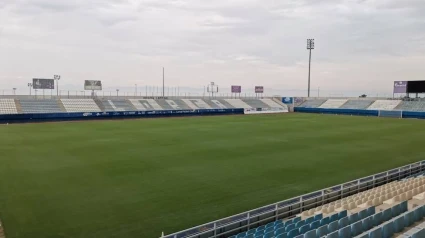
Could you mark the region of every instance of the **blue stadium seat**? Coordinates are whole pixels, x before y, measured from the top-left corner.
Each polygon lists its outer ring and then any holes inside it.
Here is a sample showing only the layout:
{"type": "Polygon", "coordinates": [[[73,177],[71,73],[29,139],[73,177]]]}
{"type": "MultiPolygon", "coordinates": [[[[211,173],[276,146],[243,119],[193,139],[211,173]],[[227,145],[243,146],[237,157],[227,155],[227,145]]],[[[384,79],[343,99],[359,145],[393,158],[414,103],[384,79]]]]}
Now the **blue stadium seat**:
{"type": "Polygon", "coordinates": [[[275,231],[276,230],[283,228],[284,228],[284,224],[282,223],[278,223],[280,224],[276,224],[274,227],[275,231]]]}
{"type": "Polygon", "coordinates": [[[276,230],[275,229],[275,234],[276,236],[281,234],[285,233],[285,228],[280,228],[276,230]]]}
{"type": "MultiPolygon", "coordinates": [[[[422,209],[418,208],[419,209],[416,209],[412,212],[414,213],[410,215],[412,220],[414,221],[412,222],[416,222],[422,219],[423,218],[422,209]]],[[[411,211],[410,213],[412,213],[411,211]]]]}
{"type": "Polygon", "coordinates": [[[287,238],[287,233],[282,233],[284,234],[280,234],[275,237],[276,238],[287,238]]]}
{"type": "Polygon", "coordinates": [[[347,216],[347,210],[345,210],[338,213],[338,219],[342,219],[342,218],[347,216]]]}
{"type": "Polygon", "coordinates": [[[404,217],[403,216],[396,218],[394,221],[394,232],[397,233],[402,231],[405,227],[404,221],[404,217]]]}
{"type": "Polygon", "coordinates": [[[250,229],[252,230],[248,230],[246,234],[247,235],[255,234],[256,232],[256,230],[254,229],[250,229]]]}
{"type": "Polygon", "coordinates": [[[405,225],[407,226],[411,226],[415,221],[415,215],[414,215],[417,210],[416,210],[412,213],[413,212],[409,212],[405,214],[404,213],[404,217],[405,225]]]}
{"type": "Polygon", "coordinates": [[[294,222],[292,221],[294,220],[288,220],[284,222],[284,226],[286,227],[294,222]]]}
{"type": "Polygon", "coordinates": [[[261,233],[262,234],[258,233],[255,233],[254,236],[254,238],[263,238],[263,235],[265,234],[261,233]]]}
{"type": "Polygon", "coordinates": [[[351,235],[351,228],[352,227],[349,226],[345,227],[339,230],[339,237],[342,238],[349,238],[353,237],[351,235]]]}
{"type": "Polygon", "coordinates": [[[366,231],[369,230],[373,227],[373,221],[372,217],[368,217],[362,220],[363,231],[364,230],[366,231]]]}
{"type": "Polygon", "coordinates": [[[377,226],[382,223],[383,223],[383,213],[381,212],[379,213],[377,213],[373,215],[373,226],[377,226]]]}
{"type": "Polygon", "coordinates": [[[303,238],[305,236],[303,235],[299,235],[294,238],[303,238]]]}
{"type": "Polygon", "coordinates": [[[330,218],[328,217],[326,217],[320,220],[320,226],[328,225],[330,222],[330,218]]]}
{"type": "Polygon", "coordinates": [[[317,221],[310,223],[310,230],[316,229],[320,227],[320,221],[317,221]]]}
{"type": "Polygon", "coordinates": [[[328,226],[328,232],[331,233],[337,231],[339,229],[338,222],[339,221],[333,221],[335,222],[331,222],[328,226]]]}
{"type": "Polygon", "coordinates": [[[248,236],[248,234],[244,237],[247,238],[255,238],[254,234],[249,234],[248,236]]]}
{"type": "Polygon", "coordinates": [[[425,229],[423,229],[419,231],[411,236],[411,238],[421,238],[425,237],[425,229]]]}
{"type": "Polygon", "coordinates": [[[265,226],[261,226],[257,228],[256,231],[265,230],[265,226]]]}
{"type": "Polygon", "coordinates": [[[274,227],[274,222],[270,223],[269,223],[265,226],[266,230],[267,228],[274,227]]]}
{"type": "Polygon", "coordinates": [[[254,234],[255,236],[260,235],[262,236],[264,234],[264,230],[259,230],[261,231],[256,231],[254,234]]]}
{"type": "Polygon", "coordinates": [[[297,222],[295,226],[295,228],[299,228],[305,225],[306,223],[306,221],[304,220],[300,220],[302,221],[297,222]]]}
{"type": "Polygon", "coordinates": [[[303,234],[309,231],[310,231],[310,225],[308,224],[305,225],[299,228],[299,234],[303,234]]]}
{"type": "Polygon", "coordinates": [[[382,238],[382,229],[383,228],[379,227],[375,229],[370,232],[369,233],[369,238],[382,238]]]}
{"type": "Polygon", "coordinates": [[[351,224],[351,233],[353,237],[358,235],[362,233],[363,233],[363,228],[362,221],[358,221],[358,222],[351,224]]]}
{"type": "MultiPolygon", "coordinates": [[[[314,216],[314,221],[318,221],[322,219],[323,218],[323,214],[318,214],[314,216]]],[[[310,223],[308,222],[306,221],[306,223],[310,223]]]]}
{"type": "Polygon", "coordinates": [[[325,225],[320,227],[316,230],[316,233],[317,237],[322,237],[328,234],[328,227],[329,226],[325,225]]]}
{"type": "Polygon", "coordinates": [[[304,238],[317,238],[318,236],[316,234],[316,230],[312,230],[304,234],[304,238]]]}
{"type": "Polygon", "coordinates": [[[305,220],[305,224],[308,224],[316,220],[315,218],[317,216],[319,215],[317,215],[314,217],[310,217],[305,220]]]}
{"type": "Polygon", "coordinates": [[[276,226],[280,224],[284,225],[283,224],[283,221],[282,220],[278,220],[274,222],[274,226],[276,226]]]}
{"type": "Polygon", "coordinates": [[[355,238],[369,238],[369,233],[365,233],[361,234],[355,238]]]}
{"type": "Polygon", "coordinates": [[[296,223],[300,221],[301,219],[301,217],[294,217],[296,218],[292,219],[294,224],[295,223],[296,223]]]}
{"type": "Polygon", "coordinates": [[[407,211],[408,209],[408,202],[407,201],[403,201],[400,205],[401,207],[401,211],[402,213],[407,211]]]}
{"type": "Polygon", "coordinates": [[[392,214],[391,209],[387,209],[383,211],[383,221],[387,221],[391,219],[392,218],[392,214]]]}
{"type": "Polygon", "coordinates": [[[339,238],[339,231],[334,231],[336,232],[333,232],[327,235],[326,238],[339,238]]]}
{"type": "Polygon", "coordinates": [[[339,218],[338,214],[333,214],[330,218],[330,223],[335,221],[339,220],[338,216],[339,218]]]}
{"type": "Polygon", "coordinates": [[[295,224],[291,224],[285,227],[285,232],[288,232],[294,229],[295,229],[295,224]]]}
{"type": "Polygon", "coordinates": [[[293,229],[295,230],[290,231],[287,235],[288,238],[293,238],[299,235],[299,230],[297,229],[293,229]]]}
{"type": "Polygon", "coordinates": [[[264,238],[273,238],[274,237],[274,233],[272,230],[271,232],[265,233],[263,237],[264,238]]]}
{"type": "Polygon", "coordinates": [[[396,205],[391,208],[391,211],[392,217],[398,216],[399,215],[401,211],[400,206],[400,204],[398,204],[396,205]]]}
{"type": "Polygon", "coordinates": [[[338,224],[339,226],[339,228],[341,228],[345,227],[349,225],[349,222],[348,217],[343,217],[345,218],[340,219],[338,224]]]}
{"type": "Polygon", "coordinates": [[[351,224],[352,224],[360,220],[359,218],[359,214],[357,213],[355,213],[353,214],[348,217],[350,225],[351,224]]]}
{"type": "Polygon", "coordinates": [[[368,216],[374,215],[376,212],[376,210],[374,206],[370,207],[367,209],[368,216]]]}
{"type": "Polygon", "coordinates": [[[394,234],[394,223],[391,221],[386,223],[382,226],[382,233],[383,237],[392,237],[394,234]]]}
{"type": "Polygon", "coordinates": [[[359,212],[359,218],[360,220],[366,218],[368,216],[368,212],[365,208],[365,210],[363,210],[359,212]]]}
{"type": "Polygon", "coordinates": [[[266,228],[264,232],[265,233],[274,232],[274,227],[268,227],[270,228],[266,228]]]}

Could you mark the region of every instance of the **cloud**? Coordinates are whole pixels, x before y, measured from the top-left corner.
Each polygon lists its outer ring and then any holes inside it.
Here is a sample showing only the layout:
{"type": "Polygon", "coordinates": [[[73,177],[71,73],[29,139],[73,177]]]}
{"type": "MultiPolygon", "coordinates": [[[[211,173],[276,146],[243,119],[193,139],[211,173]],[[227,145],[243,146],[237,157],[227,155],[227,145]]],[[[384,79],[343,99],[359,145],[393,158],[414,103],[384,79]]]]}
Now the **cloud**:
{"type": "Polygon", "coordinates": [[[218,0],[214,1],[194,0],[77,0],[68,1],[47,0],[0,0],[0,88],[24,87],[31,77],[47,77],[59,73],[71,84],[79,86],[84,79],[100,79],[111,87],[127,86],[136,83],[154,85],[163,65],[170,71],[170,84],[184,86],[205,85],[212,81],[222,85],[230,85],[234,82],[244,85],[264,84],[269,87],[293,88],[303,90],[306,86],[307,59],[306,38],[316,38],[316,48],[313,52],[313,68],[312,81],[324,90],[349,91],[354,82],[362,82],[358,89],[387,91],[391,81],[417,78],[425,73],[423,67],[417,64],[425,52],[425,2],[421,0],[290,0],[284,1],[262,0],[218,0]],[[379,69],[386,73],[377,73],[379,69]]]}

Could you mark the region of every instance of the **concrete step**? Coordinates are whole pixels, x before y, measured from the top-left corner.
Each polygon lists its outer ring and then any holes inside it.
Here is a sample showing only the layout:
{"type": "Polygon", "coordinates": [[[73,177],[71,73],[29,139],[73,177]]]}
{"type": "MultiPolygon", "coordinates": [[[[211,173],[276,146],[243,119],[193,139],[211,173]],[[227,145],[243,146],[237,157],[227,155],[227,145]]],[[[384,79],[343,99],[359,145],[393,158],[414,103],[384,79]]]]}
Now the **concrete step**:
{"type": "Polygon", "coordinates": [[[97,105],[100,109],[100,110],[104,112],[105,111],[106,111],[105,107],[101,101],[99,99],[95,98],[94,100],[97,105]]]}
{"type": "Polygon", "coordinates": [[[14,99],[14,100],[18,113],[21,114],[23,113],[21,104],[19,100],[18,99],[14,99]]]}
{"type": "Polygon", "coordinates": [[[61,100],[59,99],[57,99],[57,102],[62,112],[67,112],[61,100]]]}

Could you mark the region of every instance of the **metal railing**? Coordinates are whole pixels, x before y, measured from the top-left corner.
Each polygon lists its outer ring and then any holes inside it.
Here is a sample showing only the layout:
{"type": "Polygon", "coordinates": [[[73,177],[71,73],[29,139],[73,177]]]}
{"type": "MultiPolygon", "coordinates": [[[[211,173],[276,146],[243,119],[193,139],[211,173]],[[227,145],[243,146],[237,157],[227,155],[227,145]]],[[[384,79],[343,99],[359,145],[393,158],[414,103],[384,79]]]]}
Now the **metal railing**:
{"type": "Polygon", "coordinates": [[[425,171],[425,160],[394,169],[348,182],[311,193],[272,204],[222,219],[201,225],[168,235],[163,236],[166,238],[187,238],[228,237],[268,223],[279,219],[290,218],[302,212],[321,205],[332,202],[357,193],[398,180],[402,179],[420,172],[425,171]]]}

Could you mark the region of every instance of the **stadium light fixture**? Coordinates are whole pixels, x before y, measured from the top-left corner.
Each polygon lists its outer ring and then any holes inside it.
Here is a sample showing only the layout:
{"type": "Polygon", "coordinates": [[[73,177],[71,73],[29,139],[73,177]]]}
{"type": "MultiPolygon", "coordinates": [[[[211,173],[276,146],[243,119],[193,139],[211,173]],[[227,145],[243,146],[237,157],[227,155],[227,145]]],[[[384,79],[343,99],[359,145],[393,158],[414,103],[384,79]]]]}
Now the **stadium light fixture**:
{"type": "Polygon", "coordinates": [[[118,98],[119,89],[116,89],[117,95],[118,98]]]}
{"type": "Polygon", "coordinates": [[[61,77],[60,75],[54,75],[54,80],[58,81],[57,82],[57,86],[56,84],[57,90],[57,96],[59,96],[59,81],[61,77]]]}
{"type": "Polygon", "coordinates": [[[15,96],[16,94],[16,92],[17,88],[13,88],[13,92],[15,96]]]}
{"type": "Polygon", "coordinates": [[[28,85],[30,92],[30,97],[32,93],[31,87],[32,89],[33,84],[32,83],[28,83],[28,85]]]}
{"type": "Polygon", "coordinates": [[[315,46],[314,39],[307,39],[307,50],[309,50],[309,64],[308,81],[308,97],[310,97],[310,87],[311,65],[311,56],[312,50],[313,50],[315,46]]]}

